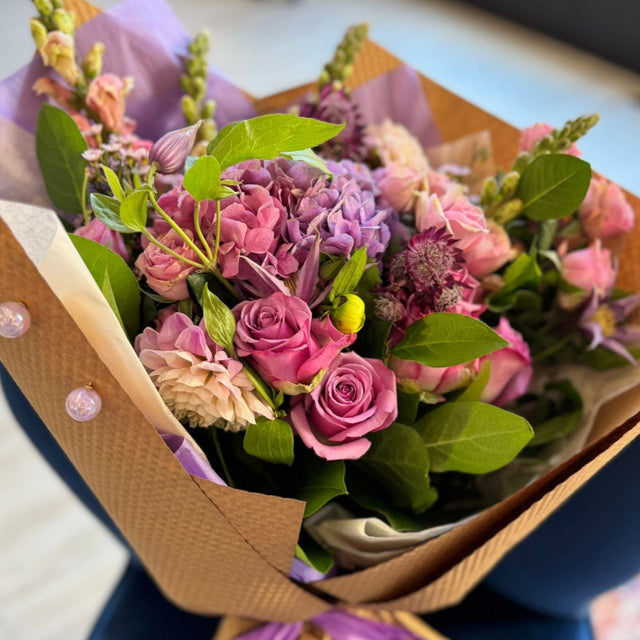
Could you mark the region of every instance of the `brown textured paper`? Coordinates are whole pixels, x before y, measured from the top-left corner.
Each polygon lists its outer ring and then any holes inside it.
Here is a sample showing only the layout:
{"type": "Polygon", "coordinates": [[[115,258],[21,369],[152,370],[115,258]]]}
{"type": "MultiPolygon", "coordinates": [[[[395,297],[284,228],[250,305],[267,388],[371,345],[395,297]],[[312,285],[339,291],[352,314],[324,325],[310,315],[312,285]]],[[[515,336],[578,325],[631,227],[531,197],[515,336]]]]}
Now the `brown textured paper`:
{"type": "MultiPolygon", "coordinates": [[[[639,434],[640,395],[634,389],[616,400],[614,408],[606,407],[598,426],[599,439],[564,464],[466,524],[399,557],[369,569],[316,583],[306,589],[291,582],[287,576],[302,516],[302,503],[210,485],[187,474],[108,370],[5,225],[0,220],[0,300],[21,300],[32,313],[32,328],[22,339],[0,341],[0,358],[51,431],[128,540],[167,597],[186,610],[203,614],[223,613],[275,621],[306,619],[330,608],[337,601],[372,608],[429,612],[457,603],[512,548],[639,434]],[[63,406],[67,392],[90,381],[102,397],[104,407],[96,420],[79,424],[68,417],[63,406]]],[[[508,167],[517,150],[517,130],[429,80],[421,78],[435,119],[445,142],[486,129],[490,131],[496,164],[508,167]]],[[[363,83],[401,64],[396,58],[369,41],[355,66],[355,84],[363,83]]],[[[632,259],[640,253],[640,228],[636,228],[622,253],[620,286],[639,292],[640,272],[632,259]]],[[[256,103],[259,109],[288,102],[309,87],[303,87],[256,103]]],[[[630,196],[631,205],[640,214],[640,201],[630,196]]],[[[77,1],[69,2],[81,15],[77,1]]]]}

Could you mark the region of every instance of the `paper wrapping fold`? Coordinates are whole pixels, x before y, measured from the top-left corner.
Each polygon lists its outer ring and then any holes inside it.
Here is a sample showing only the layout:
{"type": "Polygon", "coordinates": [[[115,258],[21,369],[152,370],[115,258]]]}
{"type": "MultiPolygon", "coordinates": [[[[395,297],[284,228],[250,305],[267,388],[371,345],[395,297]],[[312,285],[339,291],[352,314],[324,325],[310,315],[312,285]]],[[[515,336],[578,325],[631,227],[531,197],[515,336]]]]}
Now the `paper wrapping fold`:
{"type": "MultiPolygon", "coordinates": [[[[433,611],[458,602],[505,554],[639,434],[640,396],[635,389],[616,400],[615,408],[604,407],[609,420],[598,424],[600,439],[543,478],[464,525],[401,556],[370,569],[316,583],[307,590],[286,578],[302,516],[301,502],[245,493],[193,479],[183,469],[101,360],[15,240],[5,224],[0,221],[0,300],[22,300],[31,310],[33,326],[23,339],[0,341],[0,358],[126,537],[164,593],[180,607],[202,614],[226,613],[276,621],[307,619],[329,608],[334,599],[375,608],[433,611]],[[68,391],[91,381],[103,398],[104,409],[94,421],[82,424],[71,421],[63,407],[68,391]]],[[[508,166],[516,152],[518,131],[422,76],[421,80],[443,140],[450,141],[484,129],[490,130],[497,165],[508,166]]],[[[402,64],[399,60],[372,43],[367,43],[355,67],[356,86],[402,64]]],[[[620,286],[636,291],[640,290],[640,270],[634,268],[633,255],[640,255],[640,231],[631,236],[623,253],[620,286]]],[[[287,103],[310,88],[303,87],[255,102],[259,111],[287,103]]],[[[640,201],[630,195],[631,205],[640,214],[640,201]]]]}

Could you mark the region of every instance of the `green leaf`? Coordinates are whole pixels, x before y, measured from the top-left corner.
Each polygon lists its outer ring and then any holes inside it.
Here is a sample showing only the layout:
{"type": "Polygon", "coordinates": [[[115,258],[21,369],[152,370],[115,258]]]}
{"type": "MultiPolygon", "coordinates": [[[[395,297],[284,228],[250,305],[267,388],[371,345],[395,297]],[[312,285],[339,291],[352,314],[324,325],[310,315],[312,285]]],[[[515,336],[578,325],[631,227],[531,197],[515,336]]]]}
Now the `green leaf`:
{"type": "Polygon", "coordinates": [[[456,400],[456,402],[471,402],[480,401],[481,395],[489,381],[491,370],[491,360],[484,360],[476,377],[471,383],[456,400]]]}
{"type": "Polygon", "coordinates": [[[397,423],[395,423],[385,429],[369,436],[372,445],[368,452],[354,464],[375,479],[384,478],[384,483],[393,500],[394,506],[411,508],[415,513],[420,514],[433,505],[438,496],[429,483],[430,458],[419,434],[413,428],[397,423]]]}
{"type": "Polygon", "coordinates": [[[398,388],[397,391],[397,403],[398,409],[397,422],[402,424],[411,425],[416,420],[418,409],[420,402],[420,393],[408,393],[398,388]]]}
{"type": "Polygon", "coordinates": [[[138,232],[142,232],[145,228],[147,220],[148,210],[148,194],[146,190],[136,190],[126,196],[120,205],[120,217],[122,224],[132,231],[138,232]]]}
{"type": "Polygon", "coordinates": [[[552,418],[534,427],[535,434],[531,441],[526,445],[532,447],[546,444],[570,434],[578,425],[582,418],[582,410],[575,410],[575,411],[552,418]]]}
{"type": "Polygon", "coordinates": [[[115,198],[101,194],[93,193],[90,196],[91,206],[94,214],[104,225],[113,230],[122,233],[131,233],[135,231],[124,225],[120,218],[120,202],[115,198]]]}
{"type": "Polygon", "coordinates": [[[237,304],[237,300],[220,282],[212,272],[197,272],[187,276],[187,281],[196,301],[202,306],[202,298],[205,284],[208,285],[209,290],[217,296],[230,308],[237,304]]]}
{"type": "Polygon", "coordinates": [[[535,257],[527,254],[523,253],[508,267],[503,276],[504,284],[502,288],[487,299],[487,303],[490,309],[497,313],[502,313],[513,307],[516,303],[520,290],[525,289],[536,291],[540,289],[541,279],[542,276],[540,268],[535,257]]]}
{"type": "Polygon", "coordinates": [[[236,323],[232,312],[214,293],[210,292],[207,284],[205,284],[202,293],[202,302],[205,324],[208,334],[215,343],[223,347],[230,355],[235,356],[234,339],[236,328],[236,323]]]}
{"type": "Polygon", "coordinates": [[[49,197],[56,207],[68,213],[76,214],[83,212],[82,188],[86,163],[81,154],[89,147],[73,119],[61,109],[48,105],[43,105],[39,112],[36,130],[36,153],[49,197]]]}
{"type": "Polygon", "coordinates": [[[474,474],[483,474],[499,469],[511,461],[522,449],[533,436],[533,431],[526,419],[494,406],[478,402],[448,402],[428,413],[414,425],[421,435],[431,460],[432,470],[437,472],[452,471],[474,474]]]}
{"type": "Polygon", "coordinates": [[[516,197],[523,201],[522,213],[531,219],[538,221],[563,218],[575,212],[585,198],[591,179],[591,168],[589,164],[573,156],[565,154],[546,154],[537,158],[526,167],[519,181],[516,197]]]}
{"type": "Polygon", "coordinates": [[[294,462],[294,440],[291,426],[282,420],[277,419],[271,420],[259,419],[257,423],[249,426],[245,432],[243,443],[244,449],[248,454],[265,461],[276,464],[285,464],[289,466],[294,462]]]}
{"type": "Polygon", "coordinates": [[[326,574],[332,569],[335,563],[333,556],[316,542],[309,534],[301,535],[300,543],[296,547],[295,556],[321,573],[326,574]]]}
{"type": "Polygon", "coordinates": [[[308,118],[303,118],[289,114],[273,114],[258,117],[230,124],[223,128],[208,145],[207,154],[214,156],[218,161],[222,170],[245,160],[256,159],[266,160],[273,159],[285,153],[305,150],[319,145],[338,134],[345,125],[335,125],[308,118]]]}
{"type": "Polygon", "coordinates": [[[195,161],[184,176],[184,187],[197,201],[208,200],[216,200],[221,188],[220,182],[221,168],[216,158],[212,156],[202,156],[195,161]]]}
{"type": "Polygon", "coordinates": [[[123,189],[117,176],[113,170],[107,166],[103,165],[100,165],[103,172],[114,197],[120,202],[125,199],[125,194],[123,189]]]}
{"type": "Polygon", "coordinates": [[[471,317],[453,313],[433,313],[410,325],[403,340],[390,351],[393,356],[402,359],[414,361],[430,367],[446,367],[465,363],[505,347],[509,344],[484,323],[471,317]]]}
{"type": "Polygon", "coordinates": [[[312,149],[304,149],[304,150],[282,153],[282,156],[292,161],[300,161],[304,162],[313,168],[320,170],[324,174],[329,176],[333,175],[322,158],[317,155],[312,149]]]}
{"type": "Polygon", "coordinates": [[[343,295],[351,293],[355,290],[364,274],[366,269],[367,261],[367,251],[366,247],[362,247],[354,252],[349,259],[340,270],[334,280],[329,296],[329,301],[331,302],[343,295]]]}
{"type": "Polygon", "coordinates": [[[304,517],[310,516],[332,499],[348,493],[345,483],[345,464],[343,460],[328,462],[317,456],[303,446],[296,451],[294,470],[295,483],[291,488],[294,497],[306,502],[304,517]]]}
{"type": "Polygon", "coordinates": [[[70,238],[102,292],[130,338],[135,337],[138,332],[139,325],[140,291],[138,283],[133,273],[122,258],[108,248],[91,240],[70,233],[70,238]]]}

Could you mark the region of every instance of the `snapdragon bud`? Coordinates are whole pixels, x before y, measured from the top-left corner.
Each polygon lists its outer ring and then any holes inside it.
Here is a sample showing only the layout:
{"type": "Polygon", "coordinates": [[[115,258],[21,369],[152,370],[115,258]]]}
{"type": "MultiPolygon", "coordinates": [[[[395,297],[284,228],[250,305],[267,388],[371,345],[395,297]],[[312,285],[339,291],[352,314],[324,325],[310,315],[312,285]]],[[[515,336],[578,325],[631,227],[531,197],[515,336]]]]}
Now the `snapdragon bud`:
{"type": "Polygon", "coordinates": [[[47,30],[45,26],[37,19],[33,18],[30,22],[31,33],[37,48],[40,50],[45,45],[47,38],[47,30]]]}
{"type": "Polygon", "coordinates": [[[82,64],[83,70],[86,75],[90,80],[98,76],[102,72],[103,62],[103,57],[105,49],[105,45],[101,42],[95,42],[85,57],[82,64]]]}
{"type": "Polygon", "coordinates": [[[75,28],[75,19],[73,14],[63,9],[58,8],[53,11],[53,22],[57,29],[69,35],[73,35],[75,28]]]}
{"type": "Polygon", "coordinates": [[[330,313],[331,319],[335,327],[341,332],[345,334],[357,333],[363,328],[366,318],[365,305],[362,299],[356,294],[346,294],[341,297],[343,301],[338,307],[333,309],[330,313]]]}
{"type": "Polygon", "coordinates": [[[54,7],[50,0],[34,0],[34,4],[39,13],[45,17],[49,17],[53,13],[54,7]]]}
{"type": "Polygon", "coordinates": [[[183,95],[181,99],[181,108],[187,122],[190,123],[194,123],[198,121],[199,117],[197,107],[193,98],[189,95],[183,95]]]}
{"type": "Polygon", "coordinates": [[[214,115],[216,107],[216,103],[215,100],[209,99],[204,102],[201,112],[201,117],[204,119],[212,119],[214,115]]]}
{"type": "Polygon", "coordinates": [[[194,145],[201,122],[200,120],[193,125],[177,130],[169,132],[156,141],[151,148],[149,155],[150,162],[156,165],[160,173],[167,174],[175,173],[181,170],[194,145]]]}
{"type": "Polygon", "coordinates": [[[523,209],[523,201],[519,199],[512,199],[501,205],[493,214],[493,219],[499,224],[504,225],[517,217],[523,209]]]}
{"type": "Polygon", "coordinates": [[[516,171],[512,171],[504,176],[500,188],[500,194],[504,200],[512,197],[511,196],[516,192],[519,182],[520,178],[520,174],[516,171]]]}
{"type": "Polygon", "coordinates": [[[482,189],[481,200],[481,205],[487,205],[492,203],[496,197],[498,192],[498,188],[496,180],[492,175],[484,181],[482,189]]]}

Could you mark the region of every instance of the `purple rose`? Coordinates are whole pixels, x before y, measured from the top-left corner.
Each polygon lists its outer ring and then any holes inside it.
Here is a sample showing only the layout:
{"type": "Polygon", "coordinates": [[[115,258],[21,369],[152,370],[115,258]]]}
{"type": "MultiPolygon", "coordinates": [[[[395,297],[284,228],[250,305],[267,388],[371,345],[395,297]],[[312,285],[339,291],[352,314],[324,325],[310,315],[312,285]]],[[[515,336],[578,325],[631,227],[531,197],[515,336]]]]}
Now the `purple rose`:
{"type": "Polygon", "coordinates": [[[379,360],[363,358],[354,352],[339,354],[320,384],[310,394],[300,395],[292,399],[290,417],[293,427],[305,444],[319,456],[328,460],[359,459],[369,448],[371,443],[363,436],[387,428],[397,417],[396,375],[379,360]]]}
{"type": "Polygon", "coordinates": [[[247,358],[265,381],[283,392],[292,395],[301,391],[297,385],[310,385],[319,373],[327,369],[341,350],[354,342],[357,334],[343,334],[334,327],[328,317],[323,320],[314,319],[307,303],[296,297],[277,292],[263,299],[241,302],[233,310],[237,322],[235,344],[239,356],[247,358]]]}

